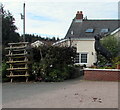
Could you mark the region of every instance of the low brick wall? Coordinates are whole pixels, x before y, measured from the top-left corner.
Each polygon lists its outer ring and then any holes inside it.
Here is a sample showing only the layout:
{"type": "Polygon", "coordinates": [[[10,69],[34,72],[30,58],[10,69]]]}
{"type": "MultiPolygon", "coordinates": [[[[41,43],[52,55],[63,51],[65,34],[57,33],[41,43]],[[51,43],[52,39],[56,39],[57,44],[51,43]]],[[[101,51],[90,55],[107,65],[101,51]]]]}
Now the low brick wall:
{"type": "Polygon", "coordinates": [[[84,69],[84,79],[87,80],[102,81],[120,81],[120,69],[84,69]]]}

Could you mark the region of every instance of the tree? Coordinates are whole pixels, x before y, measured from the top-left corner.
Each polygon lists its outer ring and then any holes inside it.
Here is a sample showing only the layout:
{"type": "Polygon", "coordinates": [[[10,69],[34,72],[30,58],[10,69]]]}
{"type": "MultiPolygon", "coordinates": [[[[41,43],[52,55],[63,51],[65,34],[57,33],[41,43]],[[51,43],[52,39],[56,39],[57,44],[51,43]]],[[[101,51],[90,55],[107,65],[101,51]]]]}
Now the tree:
{"type": "Polygon", "coordinates": [[[120,51],[120,41],[114,36],[108,36],[104,38],[101,42],[103,45],[104,46],[112,53],[113,58],[117,56],[119,51],[120,51]]]}
{"type": "MultiPolygon", "coordinates": [[[[110,36],[112,35],[104,37],[101,41],[101,44],[108,50],[109,50],[112,55],[112,60],[116,57],[117,57],[120,51],[120,41],[114,36],[110,36]]],[[[103,65],[109,62],[102,56],[100,55],[99,54],[98,59],[100,63],[101,64],[103,65]]]]}
{"type": "Polygon", "coordinates": [[[12,14],[8,11],[4,10],[4,8],[3,4],[0,4],[0,13],[2,16],[2,60],[5,60],[5,55],[6,53],[4,48],[6,47],[9,42],[18,42],[20,37],[18,33],[14,31],[18,30],[17,29],[17,28],[14,23],[15,23],[15,20],[12,14]]]}
{"type": "Polygon", "coordinates": [[[3,45],[7,45],[8,42],[18,42],[20,37],[18,33],[14,31],[18,30],[17,29],[17,28],[14,23],[15,23],[15,20],[12,14],[8,11],[4,10],[4,8],[3,4],[0,4],[0,8],[2,17],[2,41],[3,45]]]}

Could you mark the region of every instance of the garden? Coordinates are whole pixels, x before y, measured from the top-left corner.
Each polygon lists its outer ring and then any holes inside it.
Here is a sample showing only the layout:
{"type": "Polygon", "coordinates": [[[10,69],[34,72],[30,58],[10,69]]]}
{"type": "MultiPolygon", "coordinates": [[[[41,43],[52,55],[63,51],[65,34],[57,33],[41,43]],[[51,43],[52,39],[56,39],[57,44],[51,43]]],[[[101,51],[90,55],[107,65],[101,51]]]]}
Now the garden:
{"type": "MultiPolygon", "coordinates": [[[[74,65],[74,59],[76,55],[76,49],[73,47],[56,47],[44,45],[39,47],[31,48],[31,52],[33,57],[31,58],[30,73],[29,80],[42,81],[61,81],[72,78],[76,77],[78,76],[74,74],[77,70],[74,65]]],[[[1,12],[2,18],[2,53],[2,63],[1,74],[3,82],[10,81],[10,77],[9,79],[6,75],[8,74],[7,68],[10,66],[7,64],[6,63],[7,59],[6,56],[6,52],[5,48],[8,47],[8,43],[12,43],[21,42],[23,41],[23,36],[16,32],[17,28],[15,24],[15,19],[13,15],[7,10],[4,9],[4,5],[2,4],[1,3],[0,8],[3,11],[1,12]]],[[[42,37],[37,35],[25,34],[25,41],[31,43],[36,41],[37,40],[49,42],[55,42],[59,40],[59,38],[56,39],[53,35],[53,38],[42,38],[42,37]]],[[[24,77],[18,78],[18,77],[14,79],[18,79],[21,81],[23,78],[24,77]]]]}
{"type": "Polygon", "coordinates": [[[72,78],[73,76],[74,71],[75,73],[75,69],[73,65],[74,63],[74,59],[76,55],[76,49],[73,47],[62,47],[46,46],[41,46],[37,48],[33,48],[33,62],[34,62],[32,66],[32,72],[34,76],[35,74],[35,78],[36,80],[53,81],[61,81],[72,78]]]}
{"type": "Polygon", "coordinates": [[[108,35],[110,36],[103,37],[100,41],[101,45],[106,48],[111,55],[111,58],[109,60],[107,59],[102,55],[98,52],[97,53],[97,64],[90,67],[91,68],[106,69],[116,69],[116,68],[120,69],[119,64],[120,66],[120,40],[114,36],[112,35],[108,35]]]}
{"type": "Polygon", "coordinates": [[[103,38],[100,42],[102,46],[104,46],[107,50],[111,57],[110,57],[108,61],[108,58],[106,58],[98,52],[97,53],[97,64],[85,69],[84,70],[84,79],[87,80],[106,81],[120,81],[120,41],[114,36],[108,36],[104,38],[103,38]]]}
{"type": "MultiPolygon", "coordinates": [[[[80,75],[79,70],[81,68],[86,65],[79,65],[77,68],[74,64],[74,60],[76,56],[76,48],[72,47],[61,47],[42,45],[44,46],[42,46],[31,48],[32,58],[31,60],[30,75],[29,79],[31,80],[40,81],[44,81],[48,82],[52,81],[56,82],[77,77],[80,75]]],[[[22,37],[24,36],[20,36],[19,33],[16,32],[17,28],[14,23],[16,21],[15,20],[12,14],[8,11],[4,10],[4,6],[2,5],[1,4],[0,8],[2,11],[2,22],[3,20],[2,27],[2,68],[0,69],[3,81],[7,81],[11,80],[7,77],[5,76],[9,73],[8,72],[7,70],[8,66],[6,63],[6,59],[5,54],[6,56],[5,47],[7,47],[8,42],[18,42],[22,41],[22,37]]],[[[120,40],[119,40],[114,36],[108,35],[110,36],[105,37],[101,40],[101,44],[110,51],[110,52],[112,56],[110,60],[106,60],[106,58],[101,55],[102,54],[97,53],[97,64],[95,64],[88,68],[101,69],[114,69],[118,68],[119,70],[120,60],[120,40]]],[[[40,36],[29,35],[28,33],[25,40],[30,43],[31,43],[37,40],[53,41],[55,42],[56,41],[55,38],[51,39],[45,39],[40,36]]]]}
{"type": "MultiPolygon", "coordinates": [[[[29,80],[32,81],[39,81],[52,82],[56,82],[63,81],[69,79],[75,78],[80,76],[80,72],[79,72],[78,68],[76,68],[74,64],[74,60],[76,56],[76,48],[74,47],[62,47],[52,46],[42,45],[38,47],[31,47],[32,58],[31,60],[30,69],[30,73],[29,80]]],[[[8,75],[7,67],[8,69],[8,64],[6,64],[6,61],[3,61],[2,66],[2,76],[3,82],[10,81],[10,78],[6,77],[7,73],[8,75]]],[[[18,80],[22,80],[21,78],[17,78],[18,80]]]]}

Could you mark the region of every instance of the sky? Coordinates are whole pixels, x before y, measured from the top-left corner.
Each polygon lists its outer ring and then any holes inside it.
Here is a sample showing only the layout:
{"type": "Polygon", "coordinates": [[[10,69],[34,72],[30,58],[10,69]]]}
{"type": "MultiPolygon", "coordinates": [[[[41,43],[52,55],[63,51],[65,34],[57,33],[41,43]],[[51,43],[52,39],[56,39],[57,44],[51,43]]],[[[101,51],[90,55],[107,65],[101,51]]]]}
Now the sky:
{"type": "Polygon", "coordinates": [[[49,37],[55,37],[64,38],[71,24],[71,23],[75,16],[78,10],[79,11],[83,11],[83,16],[85,17],[86,15],[88,19],[117,19],[118,17],[118,4],[119,0],[99,0],[101,1],[95,0],[0,0],[0,3],[4,4],[5,10],[9,10],[11,12],[15,19],[15,25],[16,25],[18,29],[17,32],[21,34],[23,34],[23,20],[21,20],[20,12],[21,13],[23,13],[23,4],[25,1],[25,7],[26,11],[25,18],[26,18],[25,31],[26,34],[33,34],[49,37]]]}

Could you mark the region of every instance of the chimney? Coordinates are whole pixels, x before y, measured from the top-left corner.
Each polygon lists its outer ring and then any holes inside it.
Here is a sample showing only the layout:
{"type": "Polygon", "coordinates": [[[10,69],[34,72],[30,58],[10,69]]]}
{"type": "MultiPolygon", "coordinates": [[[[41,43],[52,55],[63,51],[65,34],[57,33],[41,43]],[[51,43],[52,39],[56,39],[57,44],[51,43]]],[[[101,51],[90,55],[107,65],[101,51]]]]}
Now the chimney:
{"type": "Polygon", "coordinates": [[[76,18],[77,19],[79,20],[84,18],[83,17],[82,11],[77,11],[76,18]]]}

